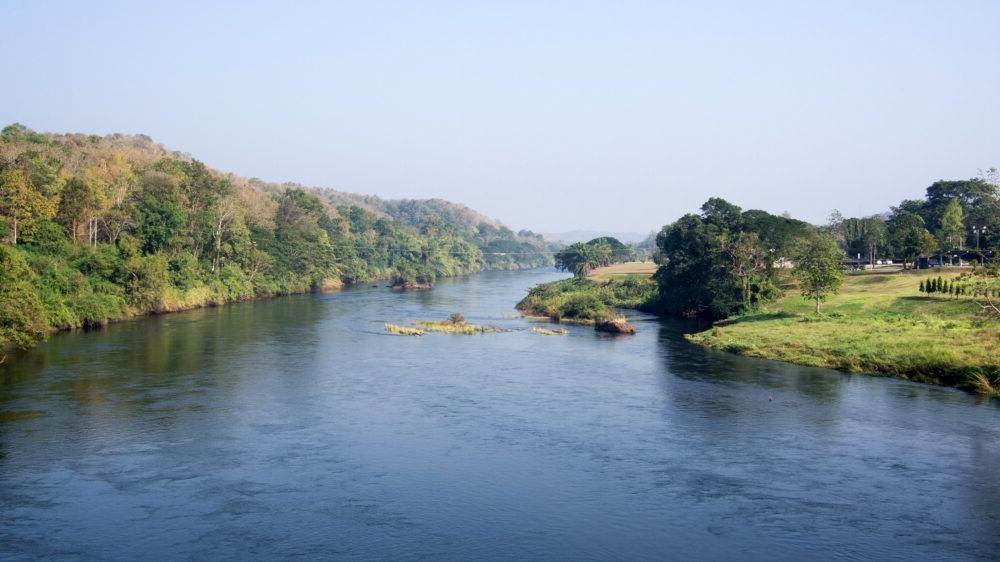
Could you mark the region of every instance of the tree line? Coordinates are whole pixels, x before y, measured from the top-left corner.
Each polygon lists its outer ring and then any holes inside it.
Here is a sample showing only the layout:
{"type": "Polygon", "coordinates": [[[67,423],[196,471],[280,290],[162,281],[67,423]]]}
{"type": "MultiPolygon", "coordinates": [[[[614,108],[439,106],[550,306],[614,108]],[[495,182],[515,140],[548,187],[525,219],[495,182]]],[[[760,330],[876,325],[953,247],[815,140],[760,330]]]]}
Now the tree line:
{"type": "Polygon", "coordinates": [[[940,256],[955,251],[977,250],[980,263],[1000,241],[1000,191],[995,167],[970,180],[938,181],[928,187],[923,200],[905,200],[885,214],[849,219],[834,210],[827,225],[816,227],[794,219],[757,210],[745,211],[724,199],[710,198],[701,208],[701,214],[687,214],[662,229],[656,236],[656,261],[661,265],[655,276],[659,289],[657,308],[670,315],[720,318],[755,310],[780,294],[775,282],[777,268],[792,267],[803,295],[815,301],[817,313],[820,301],[839,287],[839,274],[846,256],[863,256],[873,263],[881,257],[902,261],[909,268],[920,257],[936,252],[940,256]]]}
{"type": "Polygon", "coordinates": [[[37,133],[15,123],[0,130],[0,298],[0,345],[27,346],[53,329],[95,325],[130,316],[362,283],[381,282],[400,287],[427,286],[439,278],[488,269],[534,267],[553,263],[547,244],[539,234],[513,231],[464,207],[439,200],[392,202],[263,182],[217,172],[189,156],[165,150],[144,135],[58,135],[37,133]]]}

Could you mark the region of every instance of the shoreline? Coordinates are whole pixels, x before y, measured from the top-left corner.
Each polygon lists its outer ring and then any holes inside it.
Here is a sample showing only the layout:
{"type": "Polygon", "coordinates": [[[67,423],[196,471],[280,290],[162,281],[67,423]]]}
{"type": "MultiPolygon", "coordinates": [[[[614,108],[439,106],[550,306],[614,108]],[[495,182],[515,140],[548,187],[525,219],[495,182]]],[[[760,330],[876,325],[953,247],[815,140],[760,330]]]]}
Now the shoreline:
{"type": "Polygon", "coordinates": [[[1000,321],[976,314],[976,306],[968,297],[922,296],[916,288],[920,281],[933,277],[955,275],[958,271],[919,270],[903,272],[869,273],[845,277],[844,289],[825,303],[821,314],[816,315],[808,311],[810,303],[791,288],[786,291],[787,295],[760,312],[717,321],[708,329],[684,336],[689,342],[707,349],[813,367],[829,368],[843,372],[885,377],[889,376],[915,382],[956,388],[990,396],[1000,396],[1000,357],[992,350],[1000,349],[1000,321]]]}

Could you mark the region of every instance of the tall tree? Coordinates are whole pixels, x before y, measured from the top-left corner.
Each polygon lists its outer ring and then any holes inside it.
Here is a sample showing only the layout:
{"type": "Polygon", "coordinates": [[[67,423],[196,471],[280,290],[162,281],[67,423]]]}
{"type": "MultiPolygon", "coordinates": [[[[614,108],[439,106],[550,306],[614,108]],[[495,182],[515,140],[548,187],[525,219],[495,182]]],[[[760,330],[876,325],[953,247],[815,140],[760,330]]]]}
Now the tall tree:
{"type": "Polygon", "coordinates": [[[918,215],[905,211],[897,211],[887,223],[887,236],[894,249],[904,260],[904,268],[908,267],[921,255],[933,251],[937,245],[935,239],[927,230],[923,219],[918,215]]]}
{"type": "Polygon", "coordinates": [[[841,262],[844,256],[843,252],[832,238],[820,235],[814,237],[805,244],[801,252],[796,258],[793,273],[799,282],[802,296],[815,301],[815,314],[820,313],[820,303],[826,299],[828,295],[837,293],[842,283],[843,277],[841,262]]]}
{"type": "Polygon", "coordinates": [[[937,237],[942,251],[949,251],[956,248],[961,248],[965,230],[963,219],[963,213],[962,208],[957,199],[951,199],[945,207],[940,220],[940,227],[938,228],[937,237]]]}
{"type": "Polygon", "coordinates": [[[723,231],[738,231],[743,229],[743,223],[742,208],[721,198],[712,197],[701,206],[703,220],[707,223],[715,226],[723,231]]]}
{"type": "Polygon", "coordinates": [[[11,243],[16,245],[22,230],[26,227],[31,225],[34,220],[41,218],[51,218],[55,212],[55,205],[54,201],[35,190],[21,170],[14,168],[9,168],[0,172],[0,214],[8,218],[11,226],[11,243]]]}

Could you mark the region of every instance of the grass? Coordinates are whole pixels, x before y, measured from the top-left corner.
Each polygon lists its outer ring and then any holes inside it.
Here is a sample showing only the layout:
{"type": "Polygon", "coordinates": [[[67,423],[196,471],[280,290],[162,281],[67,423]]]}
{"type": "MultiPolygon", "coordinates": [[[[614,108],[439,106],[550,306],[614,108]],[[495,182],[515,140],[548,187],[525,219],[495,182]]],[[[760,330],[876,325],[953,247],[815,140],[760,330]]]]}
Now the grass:
{"type": "Polygon", "coordinates": [[[630,262],[603,267],[592,270],[587,276],[590,279],[596,281],[606,281],[614,279],[620,280],[631,275],[646,277],[652,276],[656,271],[658,267],[653,261],[646,261],[644,262],[630,262]]]}
{"type": "Polygon", "coordinates": [[[384,326],[385,331],[390,333],[399,335],[416,336],[424,335],[425,331],[424,330],[387,323],[384,326]]]}
{"type": "Polygon", "coordinates": [[[531,332],[543,335],[564,335],[568,334],[568,330],[561,328],[551,329],[537,328],[531,328],[531,332]]]}
{"type": "Polygon", "coordinates": [[[919,281],[940,276],[951,280],[959,274],[957,269],[889,273],[871,272],[847,275],[840,294],[832,296],[821,307],[821,315],[813,314],[813,302],[802,298],[794,284],[785,284],[786,296],[758,313],[729,319],[718,323],[710,330],[689,336],[689,340],[707,347],[741,354],[846,371],[890,375],[923,382],[961,387],[1000,396],[1000,320],[979,315],[977,306],[968,298],[922,295],[918,290],[919,281]]]}
{"type": "Polygon", "coordinates": [[[454,322],[450,320],[434,321],[435,320],[414,321],[414,325],[428,331],[471,335],[479,333],[496,332],[504,331],[500,328],[490,326],[470,324],[464,322],[454,322]]]}

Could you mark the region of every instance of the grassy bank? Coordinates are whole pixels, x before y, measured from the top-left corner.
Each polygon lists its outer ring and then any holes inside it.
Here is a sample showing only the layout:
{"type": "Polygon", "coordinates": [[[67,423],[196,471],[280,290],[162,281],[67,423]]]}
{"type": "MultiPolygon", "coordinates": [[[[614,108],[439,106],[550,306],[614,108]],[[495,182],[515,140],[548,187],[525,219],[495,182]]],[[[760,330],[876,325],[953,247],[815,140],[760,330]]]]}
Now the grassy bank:
{"type": "Polygon", "coordinates": [[[629,262],[602,267],[592,270],[586,277],[591,280],[601,282],[612,280],[623,280],[630,276],[636,276],[640,278],[647,278],[653,275],[656,271],[658,267],[653,261],[646,261],[644,262],[629,262]]]}
{"type": "Polygon", "coordinates": [[[558,322],[593,324],[616,318],[614,308],[641,308],[656,295],[656,287],[650,276],[648,264],[631,263],[596,269],[588,278],[577,277],[539,285],[531,289],[528,295],[517,304],[515,308],[528,315],[545,317],[558,322]]]}
{"type": "Polygon", "coordinates": [[[926,296],[918,291],[920,281],[942,276],[946,279],[957,277],[959,269],[887,273],[871,272],[847,275],[840,294],[831,296],[818,316],[812,313],[812,303],[799,296],[797,286],[785,285],[786,296],[758,313],[720,321],[710,330],[689,336],[690,341],[711,348],[746,355],[847,371],[889,375],[927,383],[956,386],[997,395],[1000,384],[1000,321],[977,315],[978,308],[968,297],[926,296]]]}

